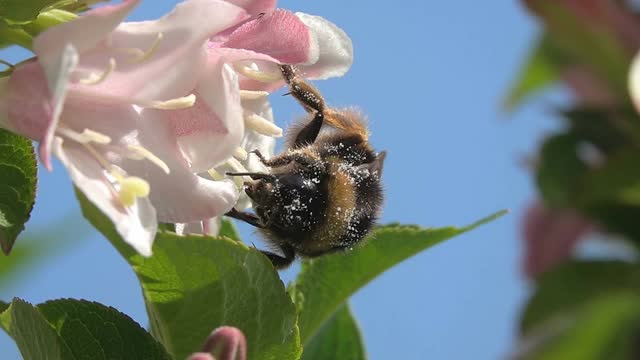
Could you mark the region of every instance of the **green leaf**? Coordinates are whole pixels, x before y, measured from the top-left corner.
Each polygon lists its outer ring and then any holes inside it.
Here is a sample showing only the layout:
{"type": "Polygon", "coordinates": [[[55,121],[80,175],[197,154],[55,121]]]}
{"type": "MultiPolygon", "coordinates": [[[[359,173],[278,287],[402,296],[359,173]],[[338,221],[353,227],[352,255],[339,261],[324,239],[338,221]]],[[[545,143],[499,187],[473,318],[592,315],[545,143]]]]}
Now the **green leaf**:
{"type": "Polygon", "coordinates": [[[219,232],[219,236],[226,237],[233,240],[237,241],[241,241],[240,237],[237,231],[236,227],[232,221],[226,219],[222,219],[220,228],[219,232]]]}
{"type": "Polygon", "coordinates": [[[587,166],[580,159],[578,155],[578,148],[581,140],[573,134],[562,134],[547,138],[542,147],[540,153],[540,158],[536,178],[538,186],[546,203],[558,207],[566,207],[571,205],[575,200],[575,194],[583,177],[587,170],[587,166]]]}
{"type": "Polygon", "coordinates": [[[533,48],[520,72],[508,93],[504,101],[504,107],[508,113],[512,111],[530,96],[537,92],[542,90],[556,81],[559,75],[560,70],[564,65],[560,51],[553,44],[548,34],[544,33],[539,38],[533,48]]]}
{"type": "Polygon", "coordinates": [[[366,360],[366,356],[363,342],[360,334],[360,330],[350,310],[349,306],[346,302],[330,317],[311,340],[304,350],[301,360],[322,360],[329,359],[352,360],[366,360]]]}
{"type": "Polygon", "coordinates": [[[582,181],[577,206],[591,216],[595,218],[611,232],[625,235],[637,245],[640,244],[640,231],[637,220],[640,215],[640,169],[636,166],[640,160],[640,151],[632,148],[619,151],[607,159],[606,163],[590,172],[582,181]]]}
{"type": "Polygon", "coordinates": [[[68,299],[49,301],[35,307],[19,299],[14,299],[10,306],[0,317],[1,325],[16,342],[25,359],[132,359],[172,359],[160,344],[132,319],[113,308],[89,301],[68,299]]]}
{"type": "Polygon", "coordinates": [[[35,156],[31,141],[0,128],[0,246],[5,254],[9,254],[19,233],[24,229],[24,225],[28,220],[35,201],[35,194],[37,178],[37,168],[35,156]]]}
{"type": "Polygon", "coordinates": [[[627,291],[636,291],[640,297],[640,290],[637,286],[640,281],[640,268],[635,264],[617,261],[575,261],[563,264],[549,272],[542,274],[538,280],[536,291],[529,301],[521,318],[521,331],[525,333],[541,323],[557,314],[568,311],[602,295],[614,292],[627,291]]]}
{"type": "Polygon", "coordinates": [[[10,305],[0,316],[0,324],[5,331],[14,339],[24,359],[29,360],[43,359],[60,360],[72,359],[74,358],[69,349],[58,335],[55,330],[48,322],[46,318],[34,307],[30,304],[20,299],[14,299],[10,305]]]}
{"type": "Polygon", "coordinates": [[[533,330],[524,339],[520,344],[526,344],[519,349],[517,359],[540,360],[597,360],[601,359],[616,360],[637,359],[640,354],[637,345],[640,338],[640,297],[637,293],[623,292],[612,292],[594,299],[574,311],[564,313],[533,330]]]}
{"type": "Polygon", "coordinates": [[[0,3],[0,18],[3,18],[11,23],[25,23],[35,19],[42,10],[58,2],[60,0],[2,0],[0,3]]]}
{"type": "Polygon", "coordinates": [[[283,283],[267,258],[255,249],[224,237],[216,238],[192,235],[183,237],[172,233],[158,233],[153,248],[153,257],[145,258],[136,254],[118,235],[110,221],[93,206],[80,192],[76,191],[84,214],[98,230],[102,232],[131,264],[141,283],[149,317],[152,334],[178,359],[183,359],[189,354],[200,349],[205,340],[212,330],[223,325],[234,326],[242,330],[248,341],[248,359],[298,359],[301,352],[299,333],[296,323],[295,307],[285,291],[283,283]]]}
{"type": "Polygon", "coordinates": [[[605,154],[611,154],[617,151],[640,141],[640,127],[638,123],[638,116],[635,109],[610,109],[591,107],[575,107],[562,113],[564,118],[570,126],[569,133],[573,134],[582,141],[587,142],[595,146],[597,149],[605,154]]]}
{"type": "Polygon", "coordinates": [[[291,289],[292,296],[300,312],[298,322],[301,333],[302,343],[307,344],[321,327],[342,304],[356,291],[384,271],[419,252],[450,238],[468,231],[504,215],[507,211],[501,211],[468,226],[460,228],[450,227],[435,229],[425,229],[415,226],[384,226],[375,230],[364,246],[358,247],[349,252],[326,255],[303,263],[302,269],[295,283],[291,289]]]}

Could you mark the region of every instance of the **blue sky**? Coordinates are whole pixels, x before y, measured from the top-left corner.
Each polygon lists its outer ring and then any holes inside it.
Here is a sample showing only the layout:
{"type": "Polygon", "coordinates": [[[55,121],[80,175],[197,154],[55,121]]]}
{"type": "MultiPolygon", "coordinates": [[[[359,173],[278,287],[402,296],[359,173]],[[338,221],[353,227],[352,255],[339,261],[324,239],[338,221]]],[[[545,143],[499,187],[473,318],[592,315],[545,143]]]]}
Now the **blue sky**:
{"type": "MultiPolygon", "coordinates": [[[[523,209],[535,196],[531,175],[522,165],[522,159],[535,151],[543,134],[555,126],[539,100],[509,116],[501,110],[501,100],[528,51],[538,29],[517,1],[500,0],[480,3],[469,1],[408,1],[394,7],[381,2],[324,0],[318,1],[280,1],[279,7],[320,15],[339,25],[353,38],[356,62],[345,77],[316,83],[331,104],[338,106],[359,105],[369,116],[374,147],[388,152],[384,176],[387,198],[382,222],[413,223],[428,227],[466,224],[503,208],[511,209],[509,216],[422,253],[382,275],[351,298],[354,312],[361,326],[370,359],[493,359],[505,357],[512,344],[519,310],[527,294],[527,284],[519,273],[520,240],[519,225],[523,209]]],[[[86,298],[113,306],[146,325],[146,315],[137,281],[127,264],[101,235],[91,231],[89,237],[0,290],[3,301],[18,296],[35,303],[62,297],[86,298]]],[[[41,172],[37,203],[29,226],[35,230],[69,213],[80,214],[64,168],[56,162],[54,173],[41,172]]],[[[287,125],[302,111],[289,97],[272,96],[277,123],[287,125]]],[[[168,11],[174,2],[146,0],[131,17],[136,20],[154,18],[168,11]]],[[[3,359],[19,359],[18,351],[4,332],[0,336],[0,354],[3,359]]],[[[21,55],[14,51],[1,51],[0,58],[14,62],[21,55]]],[[[258,238],[244,226],[245,241],[259,243],[258,238]]],[[[285,282],[295,274],[296,266],[282,274],[285,282]]],[[[81,221],[76,232],[83,234],[91,230],[81,221]]]]}

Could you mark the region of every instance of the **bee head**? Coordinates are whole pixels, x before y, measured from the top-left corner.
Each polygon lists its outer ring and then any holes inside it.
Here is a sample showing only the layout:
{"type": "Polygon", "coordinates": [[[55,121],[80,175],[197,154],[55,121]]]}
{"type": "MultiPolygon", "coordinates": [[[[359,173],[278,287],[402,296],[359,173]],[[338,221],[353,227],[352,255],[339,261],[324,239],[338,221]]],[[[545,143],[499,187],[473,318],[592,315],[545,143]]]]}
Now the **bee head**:
{"type": "Polygon", "coordinates": [[[257,213],[268,222],[277,226],[295,229],[301,229],[309,226],[312,222],[313,212],[321,206],[323,193],[320,189],[322,185],[321,179],[307,176],[301,173],[286,173],[274,175],[273,177],[261,179],[245,183],[245,191],[252,200],[257,213]]]}

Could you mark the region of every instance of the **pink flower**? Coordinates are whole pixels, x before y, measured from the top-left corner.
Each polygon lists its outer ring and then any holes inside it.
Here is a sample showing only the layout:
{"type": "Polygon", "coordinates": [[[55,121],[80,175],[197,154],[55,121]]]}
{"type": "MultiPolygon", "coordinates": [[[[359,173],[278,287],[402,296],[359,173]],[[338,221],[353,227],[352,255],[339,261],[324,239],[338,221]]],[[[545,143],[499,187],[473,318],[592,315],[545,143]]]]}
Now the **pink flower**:
{"type": "Polygon", "coordinates": [[[39,60],[17,67],[9,80],[2,82],[1,126],[39,141],[40,160],[51,170],[51,151],[61,160],[79,190],[113,221],[122,237],[143,255],[150,255],[158,220],[165,222],[187,222],[210,218],[225,213],[235,204],[238,194],[233,182],[208,180],[194,174],[226,161],[240,145],[244,135],[244,124],[237,74],[224,62],[210,62],[207,45],[210,37],[240,23],[249,16],[242,8],[221,0],[189,0],[180,4],[168,15],[158,20],[133,23],[120,23],[139,1],[129,0],[116,5],[98,8],[72,21],[49,29],[35,38],[33,48],[39,60]]]}
{"type": "Polygon", "coordinates": [[[273,152],[273,137],[282,135],[282,130],[274,124],[267,95],[284,84],[277,65],[284,63],[298,64],[311,79],[342,75],[352,63],[352,49],[350,39],[334,25],[321,18],[274,9],[275,1],[186,0],[159,20],[131,23],[121,22],[140,0],[126,0],[119,4],[95,9],[72,21],[49,29],[34,39],[33,48],[38,60],[18,66],[9,80],[0,82],[1,126],[40,142],[39,154],[44,166],[51,170],[51,152],[60,159],[77,187],[95,205],[112,220],[123,239],[144,256],[150,255],[158,221],[183,224],[200,224],[205,232],[218,216],[227,212],[238,200],[238,183],[218,177],[214,168],[263,166],[247,155],[248,150],[261,149],[266,156],[273,152]]]}
{"type": "Polygon", "coordinates": [[[188,360],[245,360],[246,358],[247,348],[246,339],[243,333],[237,328],[229,326],[223,326],[214,330],[207,339],[203,347],[202,352],[194,353],[189,356],[188,360]]]}
{"type": "Polygon", "coordinates": [[[525,275],[532,278],[558,264],[570,256],[579,241],[594,229],[593,224],[576,212],[568,209],[558,210],[550,209],[541,204],[535,203],[528,208],[525,215],[523,227],[523,237],[525,241],[523,271],[525,275]]]}

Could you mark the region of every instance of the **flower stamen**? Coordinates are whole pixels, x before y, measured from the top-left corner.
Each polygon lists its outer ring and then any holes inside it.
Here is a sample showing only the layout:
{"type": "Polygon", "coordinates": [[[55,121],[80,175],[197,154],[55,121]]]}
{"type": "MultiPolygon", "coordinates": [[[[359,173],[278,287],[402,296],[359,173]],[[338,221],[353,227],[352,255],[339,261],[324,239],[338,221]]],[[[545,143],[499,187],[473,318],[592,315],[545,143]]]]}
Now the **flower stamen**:
{"type": "Polygon", "coordinates": [[[208,174],[210,175],[213,180],[219,181],[224,179],[224,175],[223,175],[219,172],[213,168],[212,168],[208,170],[208,174]]]}
{"type": "Polygon", "coordinates": [[[195,94],[190,94],[190,95],[183,97],[176,98],[164,101],[152,101],[146,104],[140,104],[138,105],[144,108],[153,108],[163,110],[174,110],[187,108],[191,107],[195,104],[196,98],[195,94]]]}
{"type": "Polygon", "coordinates": [[[264,98],[268,96],[269,94],[268,92],[264,91],[241,90],[240,90],[240,96],[241,100],[255,100],[264,98]]]}
{"type": "Polygon", "coordinates": [[[120,186],[116,187],[112,185],[113,190],[117,195],[123,206],[128,207],[134,205],[137,198],[143,198],[148,196],[150,192],[150,186],[148,182],[140,177],[132,176],[127,176],[125,171],[109,163],[94,147],[87,143],[83,143],[83,145],[98,162],[111,178],[111,182],[116,183],[120,186]]]}
{"type": "Polygon", "coordinates": [[[144,62],[145,61],[149,59],[156,51],[160,43],[164,36],[162,32],[159,32],[156,37],[156,38],[148,50],[143,52],[139,49],[135,49],[135,50],[139,50],[139,52],[131,62],[136,63],[144,62]]]}
{"type": "Polygon", "coordinates": [[[260,82],[267,83],[275,82],[283,79],[280,73],[267,72],[259,70],[256,66],[251,66],[235,64],[234,69],[240,74],[246,77],[260,82]]]}
{"type": "Polygon", "coordinates": [[[137,198],[144,198],[148,196],[150,192],[150,188],[149,183],[145,180],[141,178],[134,176],[130,176],[124,178],[119,181],[120,187],[118,192],[118,196],[123,205],[128,207],[134,205],[137,198]]]}
{"type": "Polygon", "coordinates": [[[85,85],[96,85],[102,82],[115,70],[116,66],[116,61],[114,58],[110,58],[107,66],[103,72],[98,74],[99,73],[90,73],[85,77],[78,80],[79,83],[85,85]]]}
{"type": "Polygon", "coordinates": [[[166,174],[170,174],[170,169],[164,161],[147,149],[141,146],[137,145],[128,145],[127,148],[133,152],[127,154],[127,158],[128,157],[135,160],[140,160],[144,159],[148,160],[163,170],[166,174]]]}
{"type": "Polygon", "coordinates": [[[262,117],[255,113],[250,111],[244,111],[244,117],[245,125],[248,127],[261,134],[272,137],[281,137],[283,134],[283,130],[272,122],[263,117],[262,117]]]}
{"type": "MultiPolygon", "coordinates": [[[[224,164],[234,172],[248,172],[248,170],[237,160],[233,158],[230,158],[226,160],[224,164]]],[[[233,180],[235,184],[238,188],[239,189],[243,188],[246,177],[242,176],[234,176],[233,180]]]]}
{"type": "Polygon", "coordinates": [[[247,159],[248,155],[247,151],[243,148],[241,147],[237,147],[234,151],[233,156],[238,159],[238,160],[243,161],[247,159]]]}
{"type": "Polygon", "coordinates": [[[55,131],[79,143],[86,144],[91,142],[101,144],[108,144],[111,142],[111,138],[108,136],[99,132],[88,129],[85,128],[81,134],[71,129],[61,126],[59,126],[55,131]]]}

